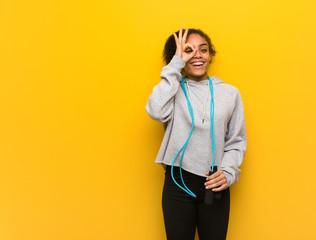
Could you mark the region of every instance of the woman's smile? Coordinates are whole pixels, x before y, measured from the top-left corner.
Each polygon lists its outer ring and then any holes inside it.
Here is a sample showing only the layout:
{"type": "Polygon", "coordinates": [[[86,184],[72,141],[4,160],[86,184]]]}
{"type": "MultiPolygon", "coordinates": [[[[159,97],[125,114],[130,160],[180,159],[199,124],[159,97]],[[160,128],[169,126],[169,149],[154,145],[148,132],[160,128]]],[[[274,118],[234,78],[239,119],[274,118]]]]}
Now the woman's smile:
{"type": "Polygon", "coordinates": [[[195,61],[197,62],[192,62],[191,65],[196,68],[202,68],[204,66],[205,62],[199,61],[195,61]]]}

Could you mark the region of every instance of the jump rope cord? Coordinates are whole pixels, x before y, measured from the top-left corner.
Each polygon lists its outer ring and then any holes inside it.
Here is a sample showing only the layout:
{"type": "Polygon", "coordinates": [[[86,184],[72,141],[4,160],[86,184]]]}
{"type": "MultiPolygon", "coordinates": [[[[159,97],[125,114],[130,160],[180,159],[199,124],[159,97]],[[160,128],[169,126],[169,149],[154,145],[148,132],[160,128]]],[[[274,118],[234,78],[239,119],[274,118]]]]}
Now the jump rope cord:
{"type": "Polygon", "coordinates": [[[213,84],[210,77],[208,75],[209,83],[211,84],[209,84],[211,95],[211,100],[210,109],[211,119],[210,117],[211,123],[211,129],[212,147],[212,166],[211,170],[212,172],[215,164],[215,135],[214,118],[214,97],[213,84]]]}
{"type": "MultiPolygon", "coordinates": [[[[187,100],[188,108],[191,117],[192,123],[192,125],[190,133],[188,138],[184,144],[178,152],[173,160],[171,168],[171,176],[175,184],[184,191],[190,195],[194,197],[196,197],[196,196],[185,184],[182,175],[182,164],[184,153],[185,151],[193,131],[194,127],[194,118],[193,109],[188,96],[185,86],[185,80],[188,76],[184,76],[181,81],[181,85],[187,100]],[[182,152],[180,160],[179,169],[181,180],[184,187],[181,186],[174,178],[173,173],[173,169],[175,161],[178,156],[181,152],[182,152]]],[[[213,84],[210,77],[208,75],[209,82],[209,86],[211,94],[210,114],[211,126],[212,149],[212,166],[211,170],[213,171],[213,170],[215,163],[215,139],[214,118],[214,103],[213,84]]]]}

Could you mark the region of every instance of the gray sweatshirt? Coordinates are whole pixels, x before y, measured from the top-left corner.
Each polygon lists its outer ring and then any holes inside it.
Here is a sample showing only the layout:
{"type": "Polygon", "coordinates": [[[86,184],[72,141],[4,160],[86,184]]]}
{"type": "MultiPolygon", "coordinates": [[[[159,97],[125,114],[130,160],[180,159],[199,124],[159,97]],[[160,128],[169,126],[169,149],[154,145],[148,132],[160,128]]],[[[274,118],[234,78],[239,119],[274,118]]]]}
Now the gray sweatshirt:
{"type": "MultiPolygon", "coordinates": [[[[160,164],[164,167],[172,164],[174,158],[186,141],[191,130],[192,122],[188,108],[187,101],[181,86],[181,81],[182,77],[181,72],[185,65],[184,61],[179,56],[174,56],[170,63],[162,69],[160,83],[154,87],[146,106],[146,110],[151,118],[163,123],[165,134],[158,154],[155,162],[160,164]]],[[[211,78],[213,84],[214,94],[214,106],[215,146],[215,164],[226,176],[229,186],[238,180],[240,173],[240,167],[246,151],[246,133],[243,103],[238,89],[225,83],[217,77],[213,76],[211,78]]],[[[197,175],[206,177],[206,173],[209,171],[212,164],[212,146],[210,124],[210,107],[211,97],[209,85],[209,81],[205,80],[198,82],[190,79],[186,79],[185,84],[193,110],[195,123],[193,132],[183,157],[182,168],[187,171],[197,175]]],[[[179,166],[181,155],[180,153],[175,161],[174,166],[179,166]]]]}

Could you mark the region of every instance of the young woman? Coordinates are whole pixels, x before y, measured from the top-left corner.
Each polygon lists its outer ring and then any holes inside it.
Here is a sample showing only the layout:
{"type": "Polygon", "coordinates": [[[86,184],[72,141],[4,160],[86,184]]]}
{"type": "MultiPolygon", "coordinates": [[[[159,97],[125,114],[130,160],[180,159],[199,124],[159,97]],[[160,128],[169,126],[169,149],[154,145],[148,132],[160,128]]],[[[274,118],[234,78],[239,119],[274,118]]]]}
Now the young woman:
{"type": "Polygon", "coordinates": [[[194,29],[186,29],[184,35],[181,27],[178,32],[171,35],[166,42],[164,50],[164,59],[167,65],[162,69],[160,83],[154,87],[145,109],[152,118],[163,123],[165,134],[156,161],[166,169],[162,200],[165,227],[168,240],[193,240],[197,229],[200,240],[222,240],[226,238],[229,216],[230,198],[229,187],[238,180],[240,173],[240,168],[246,149],[246,134],[243,103],[238,89],[225,83],[215,76],[209,77],[207,71],[214,55],[215,51],[210,39],[203,31],[194,29]]]}

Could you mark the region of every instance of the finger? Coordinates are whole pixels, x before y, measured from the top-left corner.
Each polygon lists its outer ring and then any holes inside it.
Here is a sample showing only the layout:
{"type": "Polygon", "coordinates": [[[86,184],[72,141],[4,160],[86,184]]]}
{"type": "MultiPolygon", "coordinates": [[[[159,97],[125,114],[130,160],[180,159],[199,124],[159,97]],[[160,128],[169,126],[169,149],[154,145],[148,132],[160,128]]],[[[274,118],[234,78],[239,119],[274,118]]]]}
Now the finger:
{"type": "Polygon", "coordinates": [[[218,178],[205,182],[205,186],[218,187],[216,186],[220,185],[224,183],[228,183],[227,182],[226,178],[218,178]]]}
{"type": "Polygon", "coordinates": [[[217,188],[223,185],[227,184],[227,182],[223,180],[218,182],[217,182],[213,184],[207,185],[205,187],[206,189],[210,189],[217,188]]]}
{"type": "Polygon", "coordinates": [[[186,43],[184,46],[184,50],[182,51],[184,51],[188,48],[189,48],[193,51],[189,53],[187,53],[189,59],[191,59],[196,53],[197,49],[195,49],[195,48],[192,44],[186,43]]]}
{"type": "Polygon", "coordinates": [[[208,181],[212,180],[220,176],[221,174],[222,173],[218,171],[214,173],[208,177],[207,176],[207,181],[208,181]]]}
{"type": "Polygon", "coordinates": [[[195,48],[192,44],[188,43],[184,43],[186,44],[183,44],[183,48],[185,49],[188,48],[192,48],[190,49],[195,50],[195,48]]]}
{"type": "Polygon", "coordinates": [[[178,41],[178,38],[176,33],[174,31],[173,35],[176,42],[178,41]]]}
{"type": "Polygon", "coordinates": [[[210,178],[206,180],[210,180],[216,178],[220,176],[224,178],[226,178],[226,177],[223,171],[221,170],[218,171],[214,173],[210,176],[207,178],[210,178]]]}
{"type": "Polygon", "coordinates": [[[197,49],[193,49],[193,51],[190,56],[192,57],[190,58],[194,57],[197,51],[197,49]]]}
{"type": "Polygon", "coordinates": [[[184,33],[182,42],[185,43],[186,41],[187,36],[188,32],[188,28],[186,28],[184,33]]]}
{"type": "Polygon", "coordinates": [[[176,34],[177,33],[173,33],[176,44],[178,45],[179,40],[176,34]]]}
{"type": "Polygon", "coordinates": [[[180,26],[179,35],[179,42],[182,43],[182,28],[180,26]]]}
{"type": "Polygon", "coordinates": [[[213,188],[212,191],[217,192],[224,190],[228,187],[228,184],[224,184],[222,185],[218,188],[213,188]]]}
{"type": "Polygon", "coordinates": [[[222,184],[227,182],[225,178],[217,178],[209,181],[207,181],[205,182],[205,186],[210,186],[217,187],[213,185],[218,183],[222,184]]]}
{"type": "Polygon", "coordinates": [[[228,184],[227,183],[226,179],[221,179],[221,180],[214,182],[210,181],[205,183],[205,185],[206,189],[215,188],[224,184],[228,184]]]}

